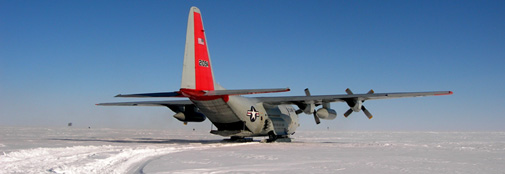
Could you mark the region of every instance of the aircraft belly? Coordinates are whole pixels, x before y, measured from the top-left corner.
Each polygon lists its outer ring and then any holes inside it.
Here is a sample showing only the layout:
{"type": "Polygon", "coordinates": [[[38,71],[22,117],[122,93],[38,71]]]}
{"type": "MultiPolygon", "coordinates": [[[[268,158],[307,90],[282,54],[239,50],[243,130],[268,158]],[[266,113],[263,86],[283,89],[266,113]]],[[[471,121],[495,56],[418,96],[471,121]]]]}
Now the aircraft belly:
{"type": "Polygon", "coordinates": [[[204,114],[212,123],[233,123],[242,121],[236,116],[236,115],[233,111],[223,99],[215,99],[217,100],[199,101],[193,101],[194,104],[199,108],[200,112],[204,114]]]}

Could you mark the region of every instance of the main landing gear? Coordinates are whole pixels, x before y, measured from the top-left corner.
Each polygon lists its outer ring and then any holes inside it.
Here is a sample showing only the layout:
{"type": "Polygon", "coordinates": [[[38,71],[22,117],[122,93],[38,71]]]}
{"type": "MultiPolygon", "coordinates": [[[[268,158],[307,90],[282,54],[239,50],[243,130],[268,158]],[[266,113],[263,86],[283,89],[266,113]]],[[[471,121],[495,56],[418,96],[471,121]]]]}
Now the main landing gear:
{"type": "Polygon", "coordinates": [[[268,133],[269,137],[266,141],[267,143],[274,142],[291,142],[291,137],[290,139],[288,135],[274,135],[276,134],[272,131],[268,133]]]}
{"type": "MultiPolygon", "coordinates": [[[[280,142],[292,142],[292,139],[287,135],[277,135],[273,132],[270,132],[268,133],[269,137],[268,139],[264,139],[259,142],[263,143],[280,142]]],[[[237,143],[244,142],[252,142],[253,140],[253,138],[248,138],[240,136],[231,136],[230,139],[224,139],[223,142],[239,142],[237,143]]]]}

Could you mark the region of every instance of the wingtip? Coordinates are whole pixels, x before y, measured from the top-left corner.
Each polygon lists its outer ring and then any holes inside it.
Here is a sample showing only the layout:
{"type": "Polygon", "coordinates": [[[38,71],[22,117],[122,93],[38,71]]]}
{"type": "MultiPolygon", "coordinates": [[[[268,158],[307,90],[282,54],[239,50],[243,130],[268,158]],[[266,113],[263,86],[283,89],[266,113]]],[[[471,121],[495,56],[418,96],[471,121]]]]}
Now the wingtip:
{"type": "Polygon", "coordinates": [[[449,92],[439,94],[435,94],[435,96],[446,95],[451,95],[454,93],[451,91],[447,91],[449,92]]]}

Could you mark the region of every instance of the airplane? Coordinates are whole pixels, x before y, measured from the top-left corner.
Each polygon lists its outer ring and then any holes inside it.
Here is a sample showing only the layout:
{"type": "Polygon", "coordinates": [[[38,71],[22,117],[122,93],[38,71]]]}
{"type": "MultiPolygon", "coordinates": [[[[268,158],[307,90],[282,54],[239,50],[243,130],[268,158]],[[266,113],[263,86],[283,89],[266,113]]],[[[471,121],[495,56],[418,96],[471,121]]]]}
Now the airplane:
{"type": "Polygon", "coordinates": [[[302,113],[313,115],[315,121],[318,125],[321,119],[326,120],[334,120],[338,114],[329,105],[333,102],[345,102],[351,108],[343,114],[347,118],[351,113],[362,111],[370,120],[373,116],[363,104],[367,100],[388,99],[410,97],[452,95],[453,91],[414,92],[402,93],[376,93],[372,90],[364,94],[354,94],[349,88],[344,91],[348,94],[332,95],[311,95],[309,90],[305,88],[305,96],[250,97],[242,96],[253,94],[285,92],[290,91],[290,88],[252,89],[226,89],[216,83],[209,54],[208,45],[200,10],[196,7],[191,7],[188,19],[181,87],[178,91],[170,92],[130,94],[120,94],[114,97],[139,98],[163,98],[167,97],[188,98],[184,100],[150,101],[106,103],[95,104],[102,106],[158,106],[167,107],[175,113],[174,117],[185,124],[189,122],[203,122],[207,117],[218,130],[210,130],[210,133],[226,137],[231,137],[230,140],[237,140],[252,139],[252,137],[268,137],[267,142],[291,142],[291,136],[300,125],[298,115],[302,113]]]}

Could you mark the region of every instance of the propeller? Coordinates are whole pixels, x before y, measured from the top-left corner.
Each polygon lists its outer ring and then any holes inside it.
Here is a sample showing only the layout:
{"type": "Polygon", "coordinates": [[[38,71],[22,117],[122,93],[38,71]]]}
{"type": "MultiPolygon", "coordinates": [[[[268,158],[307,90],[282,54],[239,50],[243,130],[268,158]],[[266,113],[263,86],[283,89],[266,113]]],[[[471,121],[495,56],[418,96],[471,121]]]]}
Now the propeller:
{"type": "Polygon", "coordinates": [[[316,114],[316,110],[314,110],[313,114],[316,124],[320,124],[320,120],[318,116],[316,114]]]}
{"type": "Polygon", "coordinates": [[[351,109],[350,109],[348,110],[344,113],[344,116],[347,117],[354,111],[351,109]]]}
{"type": "MultiPolygon", "coordinates": [[[[365,102],[365,100],[360,100],[357,98],[352,99],[354,100],[346,100],[347,103],[351,108],[344,113],[344,116],[347,117],[354,111],[355,112],[363,111],[366,116],[370,119],[374,116],[367,110],[365,106],[364,106],[361,104],[365,102]],[[359,106],[356,106],[357,105],[359,106]]],[[[348,95],[353,95],[353,92],[348,88],[345,90],[348,95]]],[[[366,94],[373,94],[374,92],[375,91],[371,90],[366,94]]]]}
{"type": "MultiPolygon", "coordinates": [[[[318,116],[316,114],[316,110],[314,109],[313,112],[314,119],[316,123],[316,124],[320,124],[320,120],[318,116]]],[[[307,96],[311,96],[310,92],[308,88],[307,87],[304,91],[306,95],[307,96]]],[[[313,103],[311,103],[312,106],[310,107],[314,108],[314,103],[313,105],[313,103]]]]}
{"type": "MultiPolygon", "coordinates": [[[[297,103],[297,105],[299,109],[295,111],[297,115],[298,114],[304,113],[307,114],[312,114],[315,109],[316,105],[313,100],[308,100],[308,101],[297,103]]],[[[306,96],[310,96],[310,92],[308,88],[304,89],[306,96]]]]}
{"type": "Polygon", "coordinates": [[[363,111],[366,116],[370,119],[374,117],[373,116],[363,105],[361,109],[363,111]]]}

